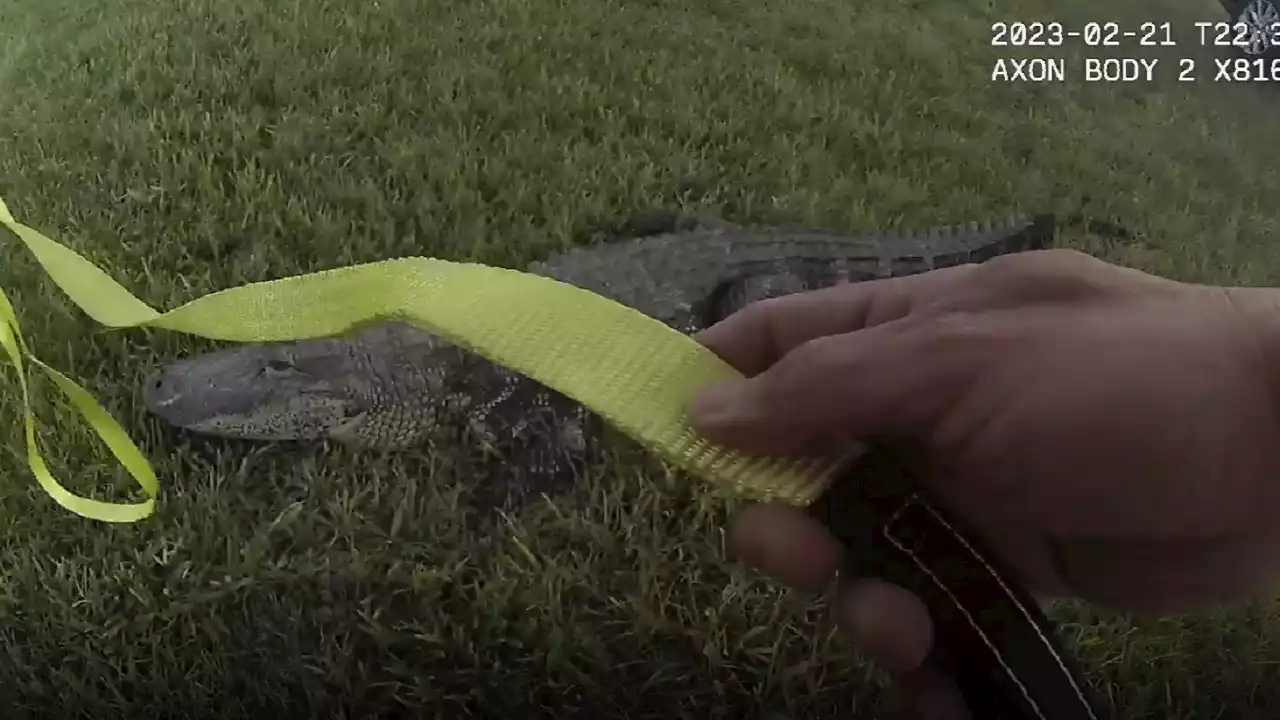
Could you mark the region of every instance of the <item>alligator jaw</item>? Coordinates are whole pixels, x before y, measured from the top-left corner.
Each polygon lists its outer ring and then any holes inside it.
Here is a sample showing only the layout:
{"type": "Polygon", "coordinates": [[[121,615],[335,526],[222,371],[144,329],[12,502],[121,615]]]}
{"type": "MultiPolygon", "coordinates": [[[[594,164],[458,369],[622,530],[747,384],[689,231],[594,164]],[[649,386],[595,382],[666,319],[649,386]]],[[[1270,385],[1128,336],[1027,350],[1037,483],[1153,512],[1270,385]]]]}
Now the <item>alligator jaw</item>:
{"type": "Polygon", "coordinates": [[[209,353],[172,363],[148,375],[143,395],[146,408],[170,425],[209,435],[257,440],[319,439],[362,410],[345,390],[352,368],[343,345],[326,340],[280,345],[249,345],[209,353]]]}

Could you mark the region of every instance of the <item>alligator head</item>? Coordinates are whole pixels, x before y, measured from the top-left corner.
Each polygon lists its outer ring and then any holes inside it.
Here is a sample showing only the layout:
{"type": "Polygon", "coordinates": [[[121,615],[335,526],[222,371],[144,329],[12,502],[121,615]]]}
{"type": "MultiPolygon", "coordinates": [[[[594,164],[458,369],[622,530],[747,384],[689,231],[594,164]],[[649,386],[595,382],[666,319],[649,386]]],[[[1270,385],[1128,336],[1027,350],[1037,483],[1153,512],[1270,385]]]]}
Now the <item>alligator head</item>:
{"type": "Polygon", "coordinates": [[[149,376],[143,395],[147,409],[167,423],[206,435],[262,441],[332,439],[354,444],[385,446],[400,439],[371,433],[408,430],[403,422],[387,427],[387,414],[411,406],[416,431],[427,424],[436,403],[447,396],[445,382],[459,349],[406,323],[383,323],[342,338],[313,339],[286,343],[252,344],[206,353],[173,362],[149,376]]]}
{"type": "Polygon", "coordinates": [[[311,340],[294,343],[249,345],[203,354],[174,362],[153,373],[147,380],[143,396],[147,409],[168,423],[203,434],[255,440],[317,439],[329,436],[367,408],[358,389],[358,364],[349,344],[335,340],[311,340]]]}

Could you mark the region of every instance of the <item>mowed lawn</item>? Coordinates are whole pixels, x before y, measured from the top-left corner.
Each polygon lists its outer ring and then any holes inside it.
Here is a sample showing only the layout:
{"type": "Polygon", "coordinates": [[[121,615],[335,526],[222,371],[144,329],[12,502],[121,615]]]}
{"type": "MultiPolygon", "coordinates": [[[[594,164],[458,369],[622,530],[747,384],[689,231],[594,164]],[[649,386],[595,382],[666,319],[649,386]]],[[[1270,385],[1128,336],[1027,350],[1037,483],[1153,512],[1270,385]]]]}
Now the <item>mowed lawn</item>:
{"type": "MultiPolygon", "coordinates": [[[[165,308],[223,287],[357,262],[419,254],[515,266],[579,242],[641,210],[680,206],[713,210],[729,220],[816,225],[852,230],[962,222],[1019,211],[1082,211],[1132,227],[1147,243],[1113,248],[1068,231],[1061,243],[1180,279],[1228,283],[1279,283],[1275,101],[1267,89],[1171,83],[1109,85],[1080,83],[1081,43],[1059,51],[1073,69],[1068,84],[992,84],[992,21],[1166,20],[1162,5],[1016,0],[777,0],[773,2],[618,0],[6,0],[0,3],[0,192],[18,217],[79,249],[152,305],[165,308]]],[[[160,511],[139,525],[103,526],[69,515],[39,491],[25,465],[15,376],[0,370],[0,716],[7,718],[401,718],[424,717],[870,718],[880,681],[834,634],[821,599],[788,592],[725,561],[725,505],[657,465],[601,467],[573,493],[535,504],[478,533],[467,490],[486,481],[438,466],[426,452],[381,458],[319,448],[267,448],[195,440],[146,418],[136,391],[150,366],[210,345],[162,332],[104,332],[56,292],[13,237],[4,235],[0,283],[18,307],[30,344],[44,359],[86,383],[127,426],[155,464],[163,482],[160,511]]],[[[1117,718],[1262,718],[1280,714],[1279,604],[1266,602],[1224,613],[1136,620],[1067,605],[1052,609],[1117,718]]],[[[80,492],[131,498],[128,480],[54,401],[38,403],[50,467],[80,492]]],[[[1135,46],[1116,56],[1155,57],[1135,46]]],[[[1198,19],[1223,19],[1210,3],[1198,19]]]]}

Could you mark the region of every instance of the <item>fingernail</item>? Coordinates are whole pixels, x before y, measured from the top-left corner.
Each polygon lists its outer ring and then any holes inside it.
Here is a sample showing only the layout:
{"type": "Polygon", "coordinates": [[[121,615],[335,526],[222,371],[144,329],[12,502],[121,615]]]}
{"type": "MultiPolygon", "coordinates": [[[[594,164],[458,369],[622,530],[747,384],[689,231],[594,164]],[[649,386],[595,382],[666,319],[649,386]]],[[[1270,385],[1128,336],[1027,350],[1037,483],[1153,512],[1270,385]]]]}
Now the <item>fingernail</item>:
{"type": "Polygon", "coordinates": [[[698,392],[693,399],[690,408],[691,416],[695,424],[703,426],[714,426],[722,424],[739,414],[743,395],[744,381],[734,380],[709,385],[698,392]]]}

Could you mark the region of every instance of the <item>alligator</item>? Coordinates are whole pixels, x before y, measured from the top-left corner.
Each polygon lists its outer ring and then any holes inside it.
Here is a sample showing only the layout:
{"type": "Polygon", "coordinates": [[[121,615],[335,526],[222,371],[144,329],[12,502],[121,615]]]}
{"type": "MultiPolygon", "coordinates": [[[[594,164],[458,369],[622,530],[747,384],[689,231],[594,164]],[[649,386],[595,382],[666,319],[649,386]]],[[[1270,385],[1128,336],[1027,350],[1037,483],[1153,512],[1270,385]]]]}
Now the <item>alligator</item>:
{"type": "MultiPolygon", "coordinates": [[[[165,422],[198,434],[261,441],[330,440],[368,450],[393,451],[419,446],[442,448],[457,445],[492,450],[508,480],[502,504],[530,492],[543,492],[575,465],[601,430],[601,422],[578,402],[406,323],[387,322],[335,337],[284,343],[242,345],[178,360],[151,374],[144,393],[146,408],[165,422]]],[[[850,235],[822,229],[739,226],[711,218],[672,213],[659,220],[643,219],[629,224],[628,237],[570,249],[528,266],[527,271],[587,289],[640,311],[684,333],[696,333],[754,301],[837,284],[912,274],[1049,246],[1056,234],[1058,219],[1048,213],[916,232],[902,231],[850,235]]]]}

